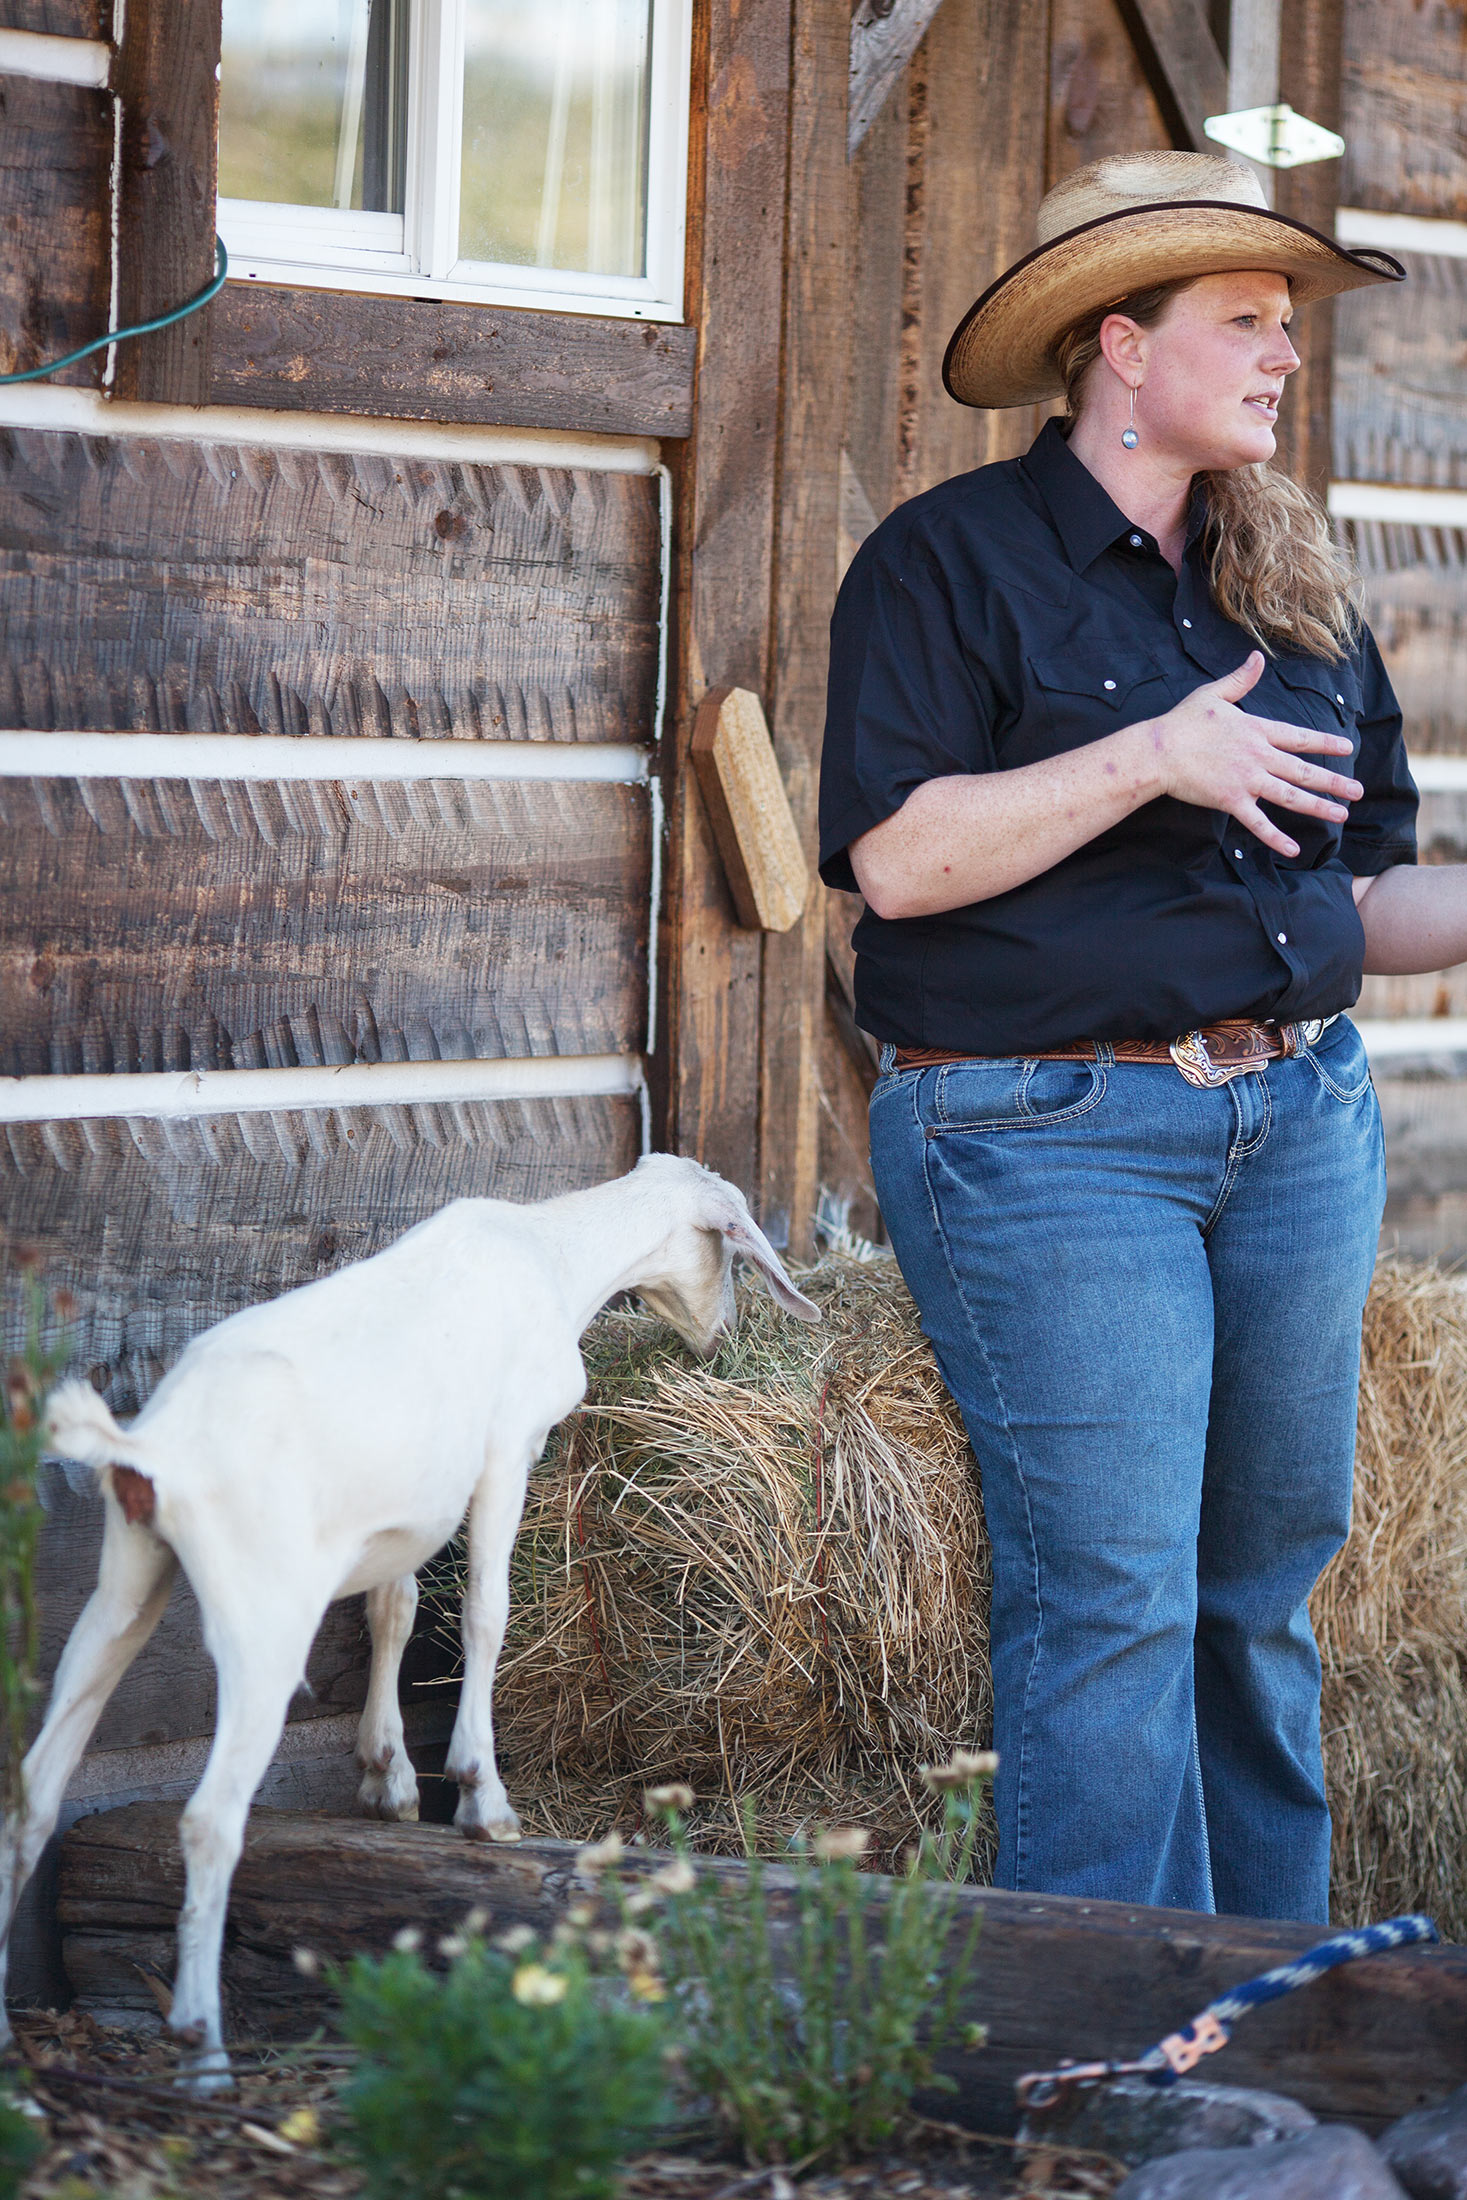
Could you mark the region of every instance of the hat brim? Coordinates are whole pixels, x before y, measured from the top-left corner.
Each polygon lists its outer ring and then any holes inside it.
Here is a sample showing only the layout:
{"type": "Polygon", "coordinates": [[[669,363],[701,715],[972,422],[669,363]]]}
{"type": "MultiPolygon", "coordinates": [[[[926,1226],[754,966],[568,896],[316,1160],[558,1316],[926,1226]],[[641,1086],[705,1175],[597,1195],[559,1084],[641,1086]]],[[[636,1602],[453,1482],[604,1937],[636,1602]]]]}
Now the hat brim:
{"type": "Polygon", "coordinates": [[[1151,203],[1100,217],[1048,241],[1002,274],[968,310],[949,343],[943,366],[943,384],[958,402],[975,407],[998,408],[1040,402],[1061,393],[1063,383],[1054,352],[1062,335],[1089,314],[1151,285],[1215,273],[1266,270],[1288,277],[1295,306],[1365,285],[1405,279],[1405,269],[1389,254],[1368,249],[1348,251],[1320,232],[1282,215],[1225,201],[1188,200],[1151,203]]]}

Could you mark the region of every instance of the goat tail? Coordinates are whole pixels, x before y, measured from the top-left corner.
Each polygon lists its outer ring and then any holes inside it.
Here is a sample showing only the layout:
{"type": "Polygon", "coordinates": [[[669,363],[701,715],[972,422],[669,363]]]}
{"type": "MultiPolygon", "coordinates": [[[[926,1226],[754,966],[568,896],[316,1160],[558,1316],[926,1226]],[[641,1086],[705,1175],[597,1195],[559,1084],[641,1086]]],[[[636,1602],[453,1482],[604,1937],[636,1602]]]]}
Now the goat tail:
{"type": "Polygon", "coordinates": [[[46,1410],[45,1427],[48,1446],[67,1459],[75,1460],[99,1471],[115,1464],[128,1441],[106,1404],[88,1382],[73,1379],[60,1384],[50,1395],[46,1410]]]}

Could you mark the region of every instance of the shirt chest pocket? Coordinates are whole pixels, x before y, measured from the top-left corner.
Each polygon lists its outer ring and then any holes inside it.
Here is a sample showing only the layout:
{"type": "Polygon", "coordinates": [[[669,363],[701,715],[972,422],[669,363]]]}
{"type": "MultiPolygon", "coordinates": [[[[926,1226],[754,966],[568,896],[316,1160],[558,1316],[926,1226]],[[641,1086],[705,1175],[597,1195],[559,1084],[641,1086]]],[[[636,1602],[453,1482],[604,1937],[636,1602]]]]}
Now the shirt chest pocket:
{"type": "MultiPolygon", "coordinates": [[[[1287,724],[1310,727],[1355,739],[1358,699],[1353,672],[1344,664],[1336,665],[1313,659],[1276,659],[1269,668],[1275,688],[1273,695],[1258,694],[1244,699],[1242,707],[1261,716],[1276,716],[1287,724]]],[[[1348,768],[1341,756],[1335,768],[1348,768]]]]}
{"type": "Polygon", "coordinates": [[[1071,750],[1171,708],[1173,699],[1161,666],[1153,659],[1138,655],[1133,644],[1124,650],[1108,649],[1102,637],[1030,657],[1027,667],[1033,684],[1032,704],[1015,730],[1005,762],[1024,763],[1071,750]]]}

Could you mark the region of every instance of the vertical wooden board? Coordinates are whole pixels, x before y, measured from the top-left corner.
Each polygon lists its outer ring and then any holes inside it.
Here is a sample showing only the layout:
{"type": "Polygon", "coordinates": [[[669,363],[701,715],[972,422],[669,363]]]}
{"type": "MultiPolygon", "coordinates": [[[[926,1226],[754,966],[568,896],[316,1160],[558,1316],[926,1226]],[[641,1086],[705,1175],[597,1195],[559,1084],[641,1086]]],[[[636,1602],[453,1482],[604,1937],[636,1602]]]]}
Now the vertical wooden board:
{"type": "MultiPolygon", "coordinates": [[[[843,566],[875,523],[886,516],[897,500],[897,451],[901,366],[910,89],[905,81],[897,86],[864,140],[852,166],[853,225],[845,433],[846,468],[842,478],[839,523],[843,566]]],[[[949,8],[962,0],[945,0],[949,8]]]]}
{"type": "Polygon", "coordinates": [[[658,662],[660,523],[655,479],[588,471],[13,430],[0,430],[0,604],[8,645],[0,670],[0,724],[13,727],[644,742],[652,735],[658,662]]]}
{"type": "Polygon", "coordinates": [[[1115,0],[1052,0],[1051,13],[1047,181],[1050,188],[1085,164],[1111,154],[1172,147],[1173,139],[1115,0]]]}
{"type": "Polygon", "coordinates": [[[746,686],[767,699],[775,454],[778,417],[783,224],[788,143],[790,0],[713,0],[696,18],[693,137],[690,173],[689,312],[699,332],[699,368],[691,439],[672,458],[678,512],[670,691],[674,699],[666,781],[669,845],[661,967],[664,974],[663,1042],[651,1065],[660,1131],[669,1145],[705,1161],[752,1194],[756,1188],[761,941],[739,929],[688,757],[693,710],[708,687],[746,686]]]}
{"type": "MultiPolygon", "coordinates": [[[[164,315],[206,286],[215,272],[214,256],[221,13],[219,0],[126,0],[115,81],[122,105],[118,254],[120,322],[131,325],[164,315]]],[[[123,398],[202,404],[209,396],[208,315],[203,312],[120,348],[116,393],[123,398]]]]}
{"type": "MultiPolygon", "coordinates": [[[[111,101],[100,90],[0,74],[0,373],[27,370],[89,342],[106,330],[109,289],[108,183],[112,151],[111,101]]],[[[66,385],[96,386],[104,354],[98,352],[55,378],[66,385]]]]}
{"type": "Polygon", "coordinates": [[[1428,254],[1399,254],[1408,270],[1408,284],[1373,287],[1343,295],[1335,305],[1333,459],[1336,478],[1452,488],[1467,487],[1467,260],[1428,254]]]}
{"type": "Polygon", "coordinates": [[[569,782],[259,782],[0,779],[0,1075],[21,1076],[637,1051],[645,1040],[651,844],[647,794],[640,786],[569,782]]]}
{"type": "MultiPolygon", "coordinates": [[[[1278,463],[1321,499],[1326,495],[1332,467],[1333,336],[1335,301],[1327,298],[1299,310],[1290,332],[1303,363],[1291,380],[1278,423],[1278,463]]],[[[1281,15],[1279,98],[1331,131],[1341,128],[1343,16],[1345,0],[1309,0],[1309,5],[1284,5],[1281,15]]],[[[1275,211],[1333,236],[1341,182],[1341,162],[1328,160],[1278,172],[1274,198],[1275,211]]]]}
{"type": "Polygon", "coordinates": [[[1402,707],[1408,747],[1413,751],[1467,754],[1467,530],[1350,521],[1342,530],[1362,575],[1365,613],[1380,647],[1402,707]]]}
{"type": "MultiPolygon", "coordinates": [[[[777,755],[794,818],[814,874],[818,777],[828,665],[828,627],[835,593],[846,375],[843,344],[854,237],[852,177],[846,151],[850,18],[848,0],[796,0],[793,52],[782,419],[780,433],[773,730],[777,755]]],[[[786,933],[765,939],[761,1046],[760,1207],[766,1230],[800,1256],[812,1252],[818,1145],[818,1054],[824,990],[824,890],[815,883],[799,923],[786,933]]]]}
{"type": "MultiPolygon", "coordinates": [[[[1340,187],[1341,203],[1405,214],[1460,220],[1467,218],[1467,6],[1454,0],[1345,0],[1343,133],[1347,142],[1340,187]]],[[[1313,10],[1285,5],[1285,26],[1294,15],[1308,16],[1313,10]]]]}
{"type": "MultiPolygon", "coordinates": [[[[633,1166],[640,1147],[640,1114],[635,1098],[603,1097],[287,1111],[181,1119],[115,1118],[0,1125],[0,1205],[7,1246],[36,1249],[48,1288],[69,1287],[80,1305],[72,1330],[75,1363],[100,1384],[117,1412],[135,1411],[192,1336],[222,1317],[369,1255],[452,1199],[468,1195],[530,1201],[608,1179],[633,1166]]],[[[20,1340],[21,1307],[11,1276],[3,1304],[7,1347],[20,1340]]]]}

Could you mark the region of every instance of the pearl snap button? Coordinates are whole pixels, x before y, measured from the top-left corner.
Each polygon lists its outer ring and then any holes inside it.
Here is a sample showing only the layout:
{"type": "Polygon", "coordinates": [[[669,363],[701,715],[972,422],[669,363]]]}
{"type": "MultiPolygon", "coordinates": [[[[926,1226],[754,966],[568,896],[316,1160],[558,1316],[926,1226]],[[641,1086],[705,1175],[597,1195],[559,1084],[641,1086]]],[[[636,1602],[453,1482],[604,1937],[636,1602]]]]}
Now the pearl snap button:
{"type": "Polygon", "coordinates": [[[1107,678],[1103,683],[1105,690],[1110,691],[1115,690],[1117,682],[1113,679],[1107,678]]]}
{"type": "Polygon", "coordinates": [[[1138,534],[1133,533],[1128,539],[1131,547],[1142,547],[1143,538],[1138,534]]]}
{"type": "Polygon", "coordinates": [[[1242,861],[1243,853],[1241,849],[1235,848],[1233,852],[1235,858],[1242,861]]]}
{"type": "Polygon", "coordinates": [[[1338,692],[1335,697],[1336,702],[1343,707],[1345,698],[1338,692]]]}
{"type": "Polygon", "coordinates": [[[1287,934],[1280,931],[1277,935],[1278,942],[1281,944],[1287,944],[1287,934]]]}
{"type": "Polygon", "coordinates": [[[1181,622],[1184,629],[1191,630],[1192,624],[1190,619],[1184,617],[1181,622]]]}

